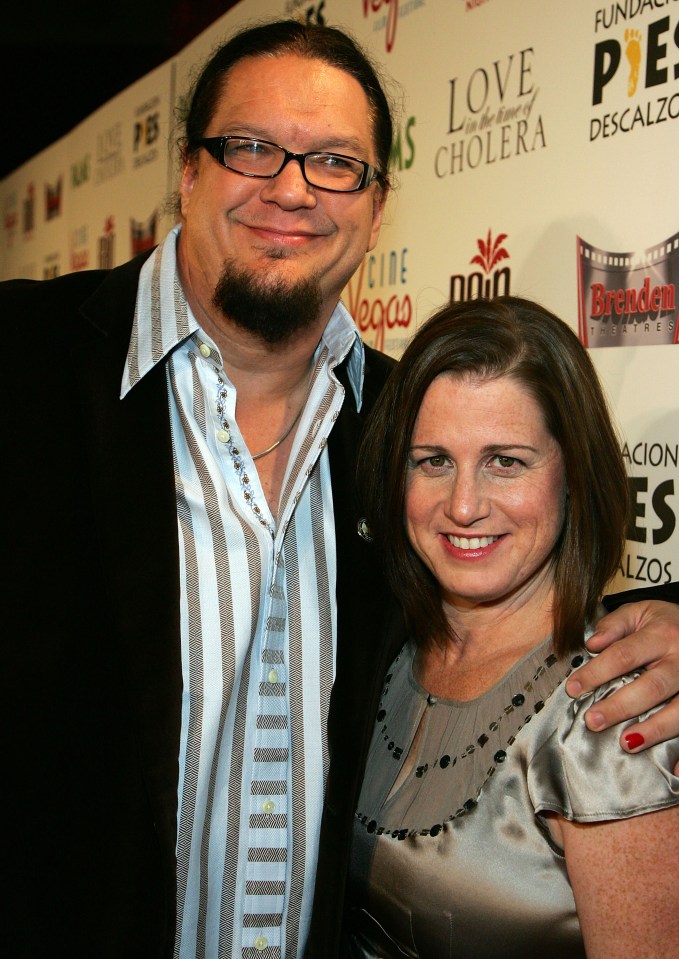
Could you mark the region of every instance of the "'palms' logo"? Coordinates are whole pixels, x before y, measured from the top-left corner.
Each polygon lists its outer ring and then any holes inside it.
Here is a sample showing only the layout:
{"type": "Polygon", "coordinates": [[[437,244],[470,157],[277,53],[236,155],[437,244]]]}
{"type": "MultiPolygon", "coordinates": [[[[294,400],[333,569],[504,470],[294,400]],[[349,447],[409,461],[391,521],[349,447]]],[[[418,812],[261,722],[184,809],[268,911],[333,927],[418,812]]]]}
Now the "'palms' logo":
{"type": "Polygon", "coordinates": [[[508,235],[505,233],[500,233],[493,242],[491,230],[489,229],[485,243],[481,238],[477,239],[477,245],[480,253],[476,255],[469,262],[481,266],[486,273],[490,273],[493,268],[501,261],[509,258],[509,253],[502,245],[508,235]]]}

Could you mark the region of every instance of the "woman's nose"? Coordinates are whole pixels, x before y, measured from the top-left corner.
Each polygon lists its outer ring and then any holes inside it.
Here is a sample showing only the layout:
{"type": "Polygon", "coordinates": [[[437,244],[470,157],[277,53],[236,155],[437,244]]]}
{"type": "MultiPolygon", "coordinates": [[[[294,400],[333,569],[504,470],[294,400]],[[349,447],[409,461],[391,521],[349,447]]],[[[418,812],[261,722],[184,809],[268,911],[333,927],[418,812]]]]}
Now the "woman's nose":
{"type": "Polygon", "coordinates": [[[449,495],[444,505],[444,510],[447,516],[461,526],[467,526],[479,519],[488,515],[489,507],[488,497],[483,480],[474,474],[458,473],[453,479],[449,495]]]}

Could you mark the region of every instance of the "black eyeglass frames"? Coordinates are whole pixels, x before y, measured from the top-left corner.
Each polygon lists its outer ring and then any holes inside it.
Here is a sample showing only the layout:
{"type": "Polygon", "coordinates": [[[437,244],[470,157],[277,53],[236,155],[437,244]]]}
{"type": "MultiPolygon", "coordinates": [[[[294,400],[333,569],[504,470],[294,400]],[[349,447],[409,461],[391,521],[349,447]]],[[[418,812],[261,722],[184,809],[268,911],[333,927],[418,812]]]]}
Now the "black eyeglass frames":
{"type": "Polygon", "coordinates": [[[294,153],[274,143],[261,139],[232,136],[198,138],[192,141],[192,145],[204,147],[223,167],[241,175],[259,178],[273,178],[280,174],[286,165],[294,159],[298,162],[305,181],[314,187],[328,191],[346,193],[362,191],[382,176],[377,169],[366,162],[347,155],[325,152],[294,153]]]}

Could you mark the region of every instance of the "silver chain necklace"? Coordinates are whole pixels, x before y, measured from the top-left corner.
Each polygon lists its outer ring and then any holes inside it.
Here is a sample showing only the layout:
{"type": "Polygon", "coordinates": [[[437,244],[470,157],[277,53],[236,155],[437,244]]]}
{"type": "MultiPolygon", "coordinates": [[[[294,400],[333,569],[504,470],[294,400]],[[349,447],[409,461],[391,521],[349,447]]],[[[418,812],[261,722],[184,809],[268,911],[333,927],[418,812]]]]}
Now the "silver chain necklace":
{"type": "Polygon", "coordinates": [[[288,436],[299,419],[305,404],[306,399],[290,424],[278,440],[277,440],[270,446],[266,449],[256,454],[252,455],[252,460],[258,460],[276,449],[288,436]]]}

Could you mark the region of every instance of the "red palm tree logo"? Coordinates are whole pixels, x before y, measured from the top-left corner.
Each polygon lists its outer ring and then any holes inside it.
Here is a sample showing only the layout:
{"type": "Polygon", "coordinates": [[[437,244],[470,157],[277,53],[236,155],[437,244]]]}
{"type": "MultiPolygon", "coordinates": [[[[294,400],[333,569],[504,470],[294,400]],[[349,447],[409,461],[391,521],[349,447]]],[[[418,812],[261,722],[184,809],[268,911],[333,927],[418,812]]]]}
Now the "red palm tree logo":
{"type": "Polygon", "coordinates": [[[492,234],[489,228],[486,241],[481,238],[477,239],[477,245],[480,253],[476,255],[469,262],[481,266],[486,273],[490,273],[493,268],[501,261],[509,258],[509,254],[502,245],[508,235],[504,233],[499,234],[493,242],[492,238],[492,234]]]}

